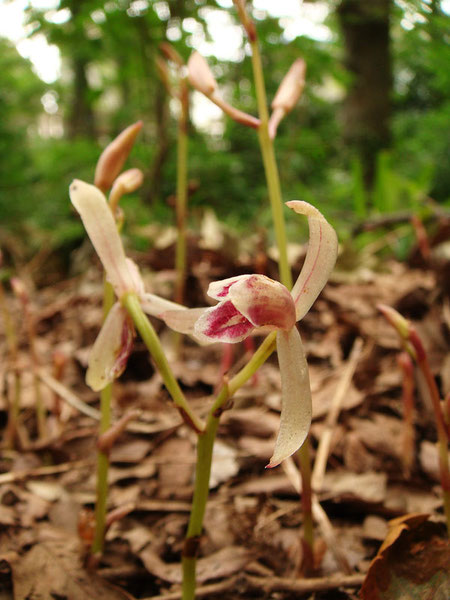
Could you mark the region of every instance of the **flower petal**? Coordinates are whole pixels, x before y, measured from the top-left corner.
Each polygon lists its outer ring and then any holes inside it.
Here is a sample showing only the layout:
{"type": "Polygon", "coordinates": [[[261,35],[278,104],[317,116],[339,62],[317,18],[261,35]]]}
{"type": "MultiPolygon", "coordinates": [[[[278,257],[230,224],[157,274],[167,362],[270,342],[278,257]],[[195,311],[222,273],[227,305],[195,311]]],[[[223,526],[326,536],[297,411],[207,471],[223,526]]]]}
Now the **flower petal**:
{"type": "Polygon", "coordinates": [[[129,318],[126,312],[119,303],[115,303],[108,314],[106,319],[90,353],[88,370],[86,376],[86,383],[96,392],[101,390],[114,380],[120,376],[125,369],[128,357],[131,351],[134,335],[134,331],[129,318]]]}
{"type": "MultiPolygon", "coordinates": [[[[145,313],[158,318],[165,320],[163,315],[167,312],[185,313],[191,311],[182,305],[150,293],[145,293],[140,295],[140,300],[141,306],[145,313]]],[[[193,310],[201,310],[199,309],[190,309],[193,310]]]]}
{"type": "Polygon", "coordinates": [[[106,199],[99,189],[94,186],[79,180],[74,180],[70,187],[70,197],[73,205],[80,215],[86,230],[97,253],[105,269],[108,279],[113,286],[116,294],[120,298],[125,292],[134,290],[134,281],[129,272],[122,243],[113,217],[107,203],[106,199]]]}
{"type": "Polygon", "coordinates": [[[240,281],[244,281],[253,276],[251,275],[245,274],[217,281],[215,281],[210,283],[207,291],[207,295],[216,300],[221,301],[225,299],[228,296],[230,288],[236,283],[240,281]]]}
{"type": "Polygon", "coordinates": [[[307,436],[311,422],[312,414],[312,407],[308,368],[300,336],[295,325],[289,332],[279,331],[277,335],[277,349],[282,385],[282,403],[280,427],[273,455],[267,468],[275,467],[301,447],[307,436]]]}
{"type": "Polygon", "coordinates": [[[292,296],[287,288],[280,283],[260,274],[255,274],[242,278],[230,287],[228,297],[235,307],[256,327],[265,326],[270,326],[277,329],[289,330],[294,326],[296,319],[295,305],[292,296]]]}
{"type": "Polygon", "coordinates": [[[307,216],[309,228],[309,244],[304,264],[299,276],[291,292],[296,306],[296,314],[297,320],[302,319],[309,310],[325,285],[336,262],[338,247],[336,232],[317,209],[308,203],[301,201],[290,201],[285,204],[297,213],[307,216]]]}
{"type": "Polygon", "coordinates": [[[254,328],[253,324],[240,313],[229,300],[224,300],[217,305],[207,309],[201,315],[196,322],[194,328],[194,334],[201,341],[235,343],[243,340],[254,328]]]}

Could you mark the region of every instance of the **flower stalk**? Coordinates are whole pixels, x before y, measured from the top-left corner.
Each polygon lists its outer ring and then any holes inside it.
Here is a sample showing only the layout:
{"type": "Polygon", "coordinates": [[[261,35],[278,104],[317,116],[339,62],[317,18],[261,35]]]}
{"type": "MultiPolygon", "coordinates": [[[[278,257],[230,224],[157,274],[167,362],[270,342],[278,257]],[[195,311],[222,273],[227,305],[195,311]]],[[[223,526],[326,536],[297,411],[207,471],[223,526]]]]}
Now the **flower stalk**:
{"type": "MultiPolygon", "coordinates": [[[[278,168],[275,156],[273,140],[275,133],[271,136],[269,129],[269,117],[261,56],[256,29],[248,15],[243,1],[237,0],[235,3],[241,20],[247,33],[251,48],[251,56],[260,125],[258,129],[258,136],[266,177],[278,251],[278,260],[281,282],[291,290],[292,284],[292,275],[287,254],[287,241],[280,182],[278,168]]],[[[302,484],[302,503],[304,527],[303,532],[303,545],[305,549],[305,568],[312,571],[314,537],[313,536],[313,527],[311,483],[311,467],[309,443],[309,436],[298,451],[302,484]]],[[[279,123],[271,125],[272,132],[279,123]]]]}
{"type": "Polygon", "coordinates": [[[440,474],[443,493],[443,501],[448,533],[450,536],[450,473],[448,451],[449,434],[445,419],[438,388],[429,363],[426,350],[421,339],[413,325],[392,307],[379,304],[378,309],[396,331],[403,347],[418,367],[420,376],[424,382],[431,402],[436,424],[440,474]]]}

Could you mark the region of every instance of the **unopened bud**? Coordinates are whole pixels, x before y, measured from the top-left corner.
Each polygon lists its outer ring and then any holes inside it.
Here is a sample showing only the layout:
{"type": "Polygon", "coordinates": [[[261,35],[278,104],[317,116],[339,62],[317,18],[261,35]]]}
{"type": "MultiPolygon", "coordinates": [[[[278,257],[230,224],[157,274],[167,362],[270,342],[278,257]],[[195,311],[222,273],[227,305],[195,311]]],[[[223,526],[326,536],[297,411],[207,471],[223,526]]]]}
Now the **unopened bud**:
{"type": "Polygon", "coordinates": [[[29,300],[29,296],[25,286],[22,280],[17,277],[12,277],[10,281],[11,288],[16,296],[24,305],[28,304],[29,300]]]}
{"type": "Polygon", "coordinates": [[[188,78],[191,85],[198,91],[209,97],[213,94],[217,86],[216,81],[207,62],[203,56],[195,50],[191,55],[188,61],[188,78]]]}
{"type": "Polygon", "coordinates": [[[377,307],[386,319],[394,328],[403,340],[408,340],[410,333],[411,326],[410,322],[406,319],[397,311],[393,308],[387,305],[382,304],[378,304],[377,307]]]}
{"type": "Polygon", "coordinates": [[[286,114],[291,111],[299,99],[303,91],[305,84],[306,63],[303,59],[299,58],[292,65],[283,79],[271,104],[273,111],[269,121],[269,134],[272,140],[275,138],[277,127],[286,114]]]}
{"type": "Polygon", "coordinates": [[[130,153],[136,138],[143,125],[142,121],[138,121],[125,129],[108,145],[102,153],[97,163],[95,172],[94,185],[104,192],[111,187],[114,181],[117,177],[130,153]]]}
{"type": "Polygon", "coordinates": [[[131,193],[137,190],[143,184],[143,174],[141,170],[137,168],[132,168],[122,173],[114,182],[109,197],[109,204],[114,216],[116,215],[117,207],[120,200],[123,195],[131,193]]]}
{"type": "Polygon", "coordinates": [[[172,45],[167,42],[162,42],[159,47],[161,51],[165,56],[169,60],[176,64],[177,66],[181,67],[185,64],[183,59],[179,53],[175,49],[172,45]]]}

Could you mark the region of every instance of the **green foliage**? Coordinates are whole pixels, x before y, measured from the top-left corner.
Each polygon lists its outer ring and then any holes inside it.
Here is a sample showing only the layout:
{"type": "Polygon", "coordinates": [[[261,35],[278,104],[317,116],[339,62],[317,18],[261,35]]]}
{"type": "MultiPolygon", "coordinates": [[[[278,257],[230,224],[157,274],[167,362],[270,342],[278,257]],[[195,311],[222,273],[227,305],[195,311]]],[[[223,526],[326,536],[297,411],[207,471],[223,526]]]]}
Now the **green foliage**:
{"type": "MultiPolygon", "coordinates": [[[[44,8],[27,11],[34,34],[41,33],[60,49],[64,76],[50,87],[41,82],[11,44],[0,39],[0,218],[4,228],[26,231],[46,230],[52,245],[74,244],[81,231],[67,201],[67,186],[74,176],[92,181],[95,163],[103,147],[125,126],[140,118],[145,124],[129,163],[145,171],[145,183],[141,194],[127,201],[130,226],[141,225],[150,219],[173,223],[173,210],[168,200],[175,192],[176,172],[176,119],[153,64],[160,43],[168,37],[186,61],[202,35],[209,40],[208,11],[224,11],[215,1],[198,1],[149,3],[148,8],[121,0],[60,0],[59,10],[67,9],[65,23],[44,8]],[[42,137],[42,119],[56,120],[65,130],[62,138],[42,137]],[[40,98],[49,90],[57,96],[58,114],[45,116],[40,98]],[[74,127],[81,111],[84,119],[74,127]]],[[[343,47],[332,11],[328,19],[333,35],[330,41],[319,42],[302,35],[287,43],[281,21],[258,12],[257,28],[259,32],[269,104],[290,64],[300,55],[307,61],[307,85],[299,104],[281,124],[275,145],[284,198],[308,200],[335,217],[335,224],[342,230],[375,212],[417,209],[428,194],[441,203],[449,198],[450,173],[446,166],[450,143],[445,132],[450,116],[450,104],[448,100],[450,51],[448,21],[438,2],[428,3],[410,0],[399,5],[394,2],[391,29],[394,70],[394,109],[392,119],[392,147],[378,156],[374,190],[371,194],[365,189],[360,160],[344,145],[340,117],[341,100],[350,81],[341,64],[343,47]],[[413,24],[405,29],[405,18],[413,24]]],[[[189,200],[193,224],[205,207],[212,207],[221,219],[242,229],[268,225],[267,193],[256,133],[225,118],[222,137],[189,127],[189,179],[199,182],[198,188],[189,200]]],[[[208,56],[223,94],[239,109],[257,114],[250,57],[246,54],[242,61],[224,61],[208,56]]],[[[227,11],[237,23],[233,9],[227,11]]]]}

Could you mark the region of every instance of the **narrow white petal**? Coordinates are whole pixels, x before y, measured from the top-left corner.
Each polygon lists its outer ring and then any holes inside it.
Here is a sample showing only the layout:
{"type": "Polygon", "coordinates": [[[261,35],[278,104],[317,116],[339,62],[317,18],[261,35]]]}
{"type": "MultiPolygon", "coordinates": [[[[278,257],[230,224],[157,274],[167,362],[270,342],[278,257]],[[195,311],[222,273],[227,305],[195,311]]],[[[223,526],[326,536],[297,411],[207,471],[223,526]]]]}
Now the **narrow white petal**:
{"type": "Polygon", "coordinates": [[[285,204],[297,213],[307,216],[309,228],[309,243],[304,265],[291,292],[296,306],[296,314],[297,320],[302,319],[309,310],[326,283],[335,264],[338,250],[338,245],[336,232],[317,209],[308,203],[301,201],[290,201],[285,204]]]}
{"type": "Polygon", "coordinates": [[[167,326],[175,331],[188,335],[194,335],[195,324],[199,317],[207,310],[206,306],[205,308],[198,308],[178,310],[169,309],[158,314],[157,316],[165,322],[167,326]]]}
{"type": "Polygon", "coordinates": [[[171,301],[151,293],[145,293],[139,296],[142,309],[149,315],[163,319],[162,314],[168,311],[183,312],[189,311],[188,309],[182,305],[171,301]]]}
{"type": "Polygon", "coordinates": [[[120,375],[124,370],[131,347],[133,336],[133,332],[126,313],[119,303],[115,303],[109,313],[92,348],[89,358],[89,363],[86,375],[86,383],[94,391],[100,391],[120,375]]]}
{"type": "Polygon", "coordinates": [[[79,180],[74,180],[70,187],[70,197],[73,205],[80,215],[86,230],[97,253],[105,269],[108,278],[119,298],[126,292],[134,289],[133,279],[130,275],[126,261],[125,254],[115,221],[109,208],[106,199],[100,190],[94,186],[79,180]]]}
{"type": "Polygon", "coordinates": [[[275,467],[301,447],[307,436],[311,424],[312,410],[311,395],[308,368],[300,336],[295,325],[289,332],[277,331],[277,351],[281,377],[282,389],[282,403],[280,427],[274,453],[267,468],[275,467]]]}
{"type": "Polygon", "coordinates": [[[131,279],[133,283],[133,290],[137,293],[139,297],[143,296],[145,292],[145,287],[138,267],[135,262],[131,259],[127,257],[125,260],[128,270],[131,279]]]}

